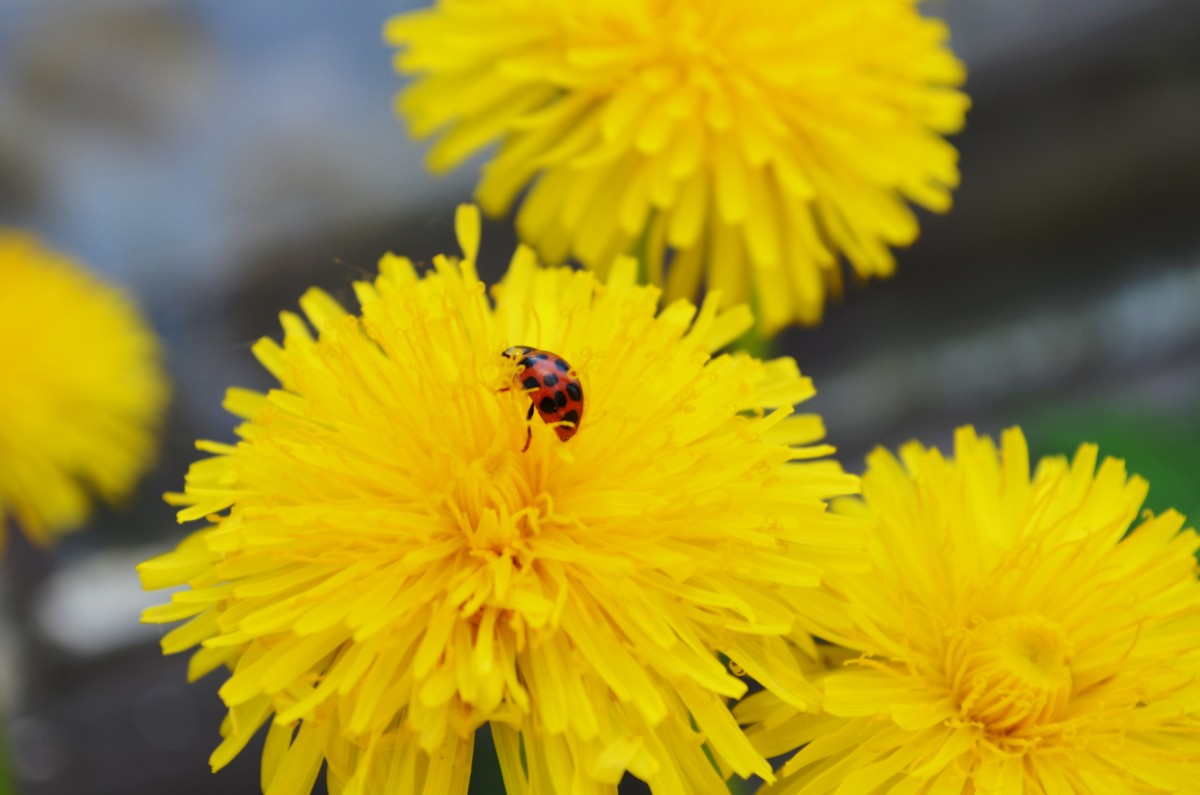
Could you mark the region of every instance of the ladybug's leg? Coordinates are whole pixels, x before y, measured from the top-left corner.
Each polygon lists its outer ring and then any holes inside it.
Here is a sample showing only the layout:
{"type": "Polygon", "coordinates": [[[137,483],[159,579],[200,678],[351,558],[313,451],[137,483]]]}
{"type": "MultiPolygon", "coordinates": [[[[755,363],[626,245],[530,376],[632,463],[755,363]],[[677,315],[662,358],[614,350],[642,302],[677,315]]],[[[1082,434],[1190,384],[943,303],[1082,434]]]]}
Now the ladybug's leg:
{"type": "Polygon", "coordinates": [[[535,410],[535,406],[532,401],[526,416],[527,428],[527,438],[524,447],[522,448],[522,452],[526,452],[531,444],[532,430],[529,424],[532,420],[535,410]]]}

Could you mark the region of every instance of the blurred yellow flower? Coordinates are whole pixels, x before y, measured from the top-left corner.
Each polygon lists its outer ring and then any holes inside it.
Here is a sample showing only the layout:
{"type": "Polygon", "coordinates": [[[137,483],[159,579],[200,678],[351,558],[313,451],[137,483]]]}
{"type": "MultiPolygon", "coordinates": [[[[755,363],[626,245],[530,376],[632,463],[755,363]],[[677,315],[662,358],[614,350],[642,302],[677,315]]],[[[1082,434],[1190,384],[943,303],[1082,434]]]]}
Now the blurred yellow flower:
{"type": "Polygon", "coordinates": [[[1071,464],[1059,457],[1042,460],[1031,480],[1026,442],[1019,429],[1005,432],[1000,450],[968,428],[958,431],[955,461],[914,443],[902,448],[900,462],[883,450],[871,455],[863,482],[863,502],[847,501],[846,510],[872,519],[878,527],[872,550],[876,571],[868,576],[831,576],[828,588],[842,599],[843,618],[829,625],[824,634],[864,655],[823,678],[824,710],[805,715],[769,696],[753,696],[738,708],[758,748],[772,757],[805,746],[784,768],[772,793],[1057,793],[1195,792],[1200,768],[1200,587],[1194,555],[1200,543],[1178,513],[1138,516],[1148,485],[1111,458],[1097,466],[1097,448],[1083,445],[1071,464]]]}
{"type": "Polygon", "coordinates": [[[271,795],[306,793],[325,761],[333,793],[466,793],[475,729],[490,723],[509,792],[612,792],[626,770],[650,783],[656,793],[725,792],[706,748],[724,771],[770,776],[770,767],[748,744],[725,704],[746,688],[717,661],[718,650],[799,706],[815,703],[816,692],[793,667],[783,636],[794,622],[779,587],[816,586],[823,571],[862,565],[861,523],[824,512],[823,498],[856,491],[858,481],[827,461],[800,461],[825,456],[819,417],[790,415],[814,390],[789,358],[762,362],[742,354],[711,356],[753,322],[745,306],[721,313],[712,299],[698,310],[682,300],[657,311],[658,290],[635,284],[635,262],[621,260],[603,285],[589,272],[539,268],[530,249],[519,249],[491,305],[474,269],[480,234],[478,212],[462,207],[456,222],[464,259],[437,258],[423,278],[407,259],[385,256],[376,282],[355,284],[361,317],[314,289],[299,300],[316,336],[298,315],[283,313],[284,344],[262,339],[254,353],[282,385],[265,395],[233,388],[226,407],[242,419],[238,444],[200,443],[213,456],[192,465],[184,494],[170,495],[182,521],[210,521],[172,552],[139,567],[146,588],[191,585],[143,617],[152,623],[192,619],[163,638],[167,654],[200,645],[190,664],[193,679],[224,664],[234,671],[219,692],[230,710],[213,768],[228,763],[265,721],[271,721],[262,763],[263,787],[271,795]],[[521,343],[555,352],[577,369],[587,407],[577,433],[566,442],[535,416],[527,422],[528,395],[509,386],[517,368],[500,353],[521,343]]]}
{"type": "Polygon", "coordinates": [[[439,137],[429,153],[430,168],[441,173],[493,142],[500,147],[484,168],[476,195],[486,212],[502,215],[526,186],[532,184],[517,217],[518,232],[551,263],[572,257],[604,273],[615,255],[635,251],[645,258],[650,278],[672,297],[695,297],[703,272],[729,305],[754,299],[768,334],[793,321],[819,321],[828,293],[840,291],[842,255],[858,277],[890,275],[895,265],[889,246],[905,246],[917,238],[918,223],[906,200],[938,212],[947,210],[958,179],[956,151],[941,136],[960,130],[969,101],[958,89],[965,72],[946,45],[946,26],[918,14],[915,0],[602,0],[439,0],[433,8],[396,16],[386,24],[385,39],[397,47],[396,68],[416,78],[397,101],[415,137],[439,137]]]}
{"type": "Polygon", "coordinates": [[[125,294],[100,282],[69,259],[42,246],[35,238],[22,232],[0,229],[0,386],[0,547],[7,523],[12,522],[35,544],[49,545],[59,533],[76,529],[88,518],[92,495],[113,503],[128,494],[154,455],[161,412],[167,395],[158,342],[125,294]]]}

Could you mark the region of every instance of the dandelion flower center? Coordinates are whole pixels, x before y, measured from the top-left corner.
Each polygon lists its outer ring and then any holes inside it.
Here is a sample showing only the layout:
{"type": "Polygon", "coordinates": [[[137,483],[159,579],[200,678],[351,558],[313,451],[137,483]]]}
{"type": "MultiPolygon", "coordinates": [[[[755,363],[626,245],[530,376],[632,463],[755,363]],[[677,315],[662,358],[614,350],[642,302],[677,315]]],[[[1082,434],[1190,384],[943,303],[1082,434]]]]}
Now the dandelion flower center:
{"type": "MultiPolygon", "coordinates": [[[[649,66],[675,67],[681,77],[694,76],[706,68],[727,66],[731,64],[730,56],[722,49],[727,40],[717,28],[714,17],[710,16],[706,19],[699,10],[690,3],[675,2],[662,12],[662,21],[656,24],[658,55],[649,59],[649,66]]],[[[739,20],[725,20],[736,24],[739,20]]],[[[642,72],[648,77],[648,72],[642,72]]]]}
{"type": "Polygon", "coordinates": [[[966,427],[957,432],[953,457],[913,442],[894,455],[881,449],[871,455],[863,479],[863,500],[839,502],[839,509],[874,517],[877,534],[869,552],[875,568],[867,574],[830,575],[826,580],[843,613],[831,602],[831,625],[816,632],[863,657],[822,675],[823,714],[811,715],[778,704],[770,693],[753,695],[737,708],[761,752],[771,757],[799,749],[783,768],[779,791],[812,795],[843,793],[1194,793],[1200,764],[1200,587],[1195,557],[1200,539],[1177,512],[1141,512],[1149,485],[1112,458],[1101,460],[1095,445],[1082,445],[1073,460],[1054,457],[1031,463],[1023,433],[1008,430],[998,444],[966,427]]]}
{"type": "Polygon", "coordinates": [[[1070,644],[1062,629],[1039,614],[1028,614],[984,622],[953,639],[947,652],[948,676],[963,718],[980,723],[995,734],[1010,734],[1055,721],[1063,715],[1072,689],[1070,644]]]}

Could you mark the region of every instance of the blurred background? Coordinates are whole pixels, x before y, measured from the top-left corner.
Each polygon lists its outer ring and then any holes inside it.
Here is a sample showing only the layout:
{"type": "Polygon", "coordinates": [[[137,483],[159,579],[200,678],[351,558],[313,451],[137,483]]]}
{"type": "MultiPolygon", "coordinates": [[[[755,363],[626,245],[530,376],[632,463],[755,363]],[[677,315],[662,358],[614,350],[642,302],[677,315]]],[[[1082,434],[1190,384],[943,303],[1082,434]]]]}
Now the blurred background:
{"type": "MultiPolygon", "coordinates": [[[[219,407],[226,385],[268,386],[247,348],[259,335],[277,333],[276,314],[314,283],[342,298],[389,248],[422,259],[453,249],[452,207],[469,197],[478,164],[434,180],[390,108],[398,83],[379,32],[388,15],[419,4],[402,0],[175,0],[6,0],[0,4],[0,224],[28,227],[135,293],[166,344],[175,390],[159,465],[130,504],[102,514],[52,553],[37,553],[15,538],[0,565],[0,700],[6,719],[6,791],[31,794],[258,793],[257,750],[251,749],[215,778],[206,767],[222,714],[215,676],[188,687],[183,657],[162,659],[156,643],[163,630],[138,624],[139,610],[164,598],[139,591],[133,565],[174,545],[183,532],[158,495],[181,484],[196,438],[230,439],[233,422],[219,407]]],[[[807,407],[822,414],[847,466],[857,469],[869,448],[914,437],[945,446],[955,426],[970,421],[987,433],[1020,422],[1038,453],[1067,452],[1089,439],[1151,479],[1150,505],[1200,516],[1200,417],[1200,5],[1190,0],[945,0],[924,5],[951,23],[955,50],[968,63],[973,106],[966,133],[957,137],[964,180],[951,215],[925,218],[920,243],[901,254],[897,278],[850,288],[819,329],[791,329],[777,344],[815,378],[820,395],[807,407]]],[[[494,281],[513,246],[507,221],[485,229],[484,272],[494,281]]],[[[473,791],[497,792],[498,773],[483,773],[473,791]]],[[[495,770],[484,741],[479,765],[495,770]]]]}

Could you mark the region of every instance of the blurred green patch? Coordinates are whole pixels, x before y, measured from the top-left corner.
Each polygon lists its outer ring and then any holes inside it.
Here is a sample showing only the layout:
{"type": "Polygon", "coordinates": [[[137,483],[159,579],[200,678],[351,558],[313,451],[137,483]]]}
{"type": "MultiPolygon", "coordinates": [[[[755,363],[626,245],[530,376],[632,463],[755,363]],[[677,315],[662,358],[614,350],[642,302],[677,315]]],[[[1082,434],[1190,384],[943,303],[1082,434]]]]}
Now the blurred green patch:
{"type": "Polygon", "coordinates": [[[1059,408],[1035,412],[1023,425],[1034,458],[1054,454],[1072,456],[1081,443],[1092,442],[1099,444],[1101,456],[1123,459],[1129,472],[1138,474],[1149,482],[1149,492],[1145,507],[1157,513],[1172,507],[1188,517],[1190,527],[1200,523],[1200,491],[1197,487],[1197,478],[1200,471],[1200,423],[1196,419],[1153,413],[1147,409],[1103,407],[1059,408]]]}
{"type": "Polygon", "coordinates": [[[3,727],[0,727],[0,795],[15,795],[15,790],[11,783],[8,769],[8,751],[6,745],[6,739],[3,727]]]}

